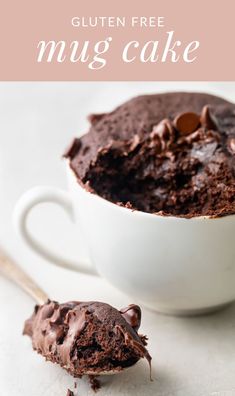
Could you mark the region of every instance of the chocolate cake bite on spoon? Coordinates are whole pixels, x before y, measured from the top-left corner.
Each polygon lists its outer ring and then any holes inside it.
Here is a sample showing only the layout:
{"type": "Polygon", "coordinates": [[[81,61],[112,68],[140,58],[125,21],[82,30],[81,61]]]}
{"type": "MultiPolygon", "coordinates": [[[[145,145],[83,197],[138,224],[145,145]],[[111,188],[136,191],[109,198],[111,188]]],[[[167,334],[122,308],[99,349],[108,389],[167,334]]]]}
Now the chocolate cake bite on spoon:
{"type": "Polygon", "coordinates": [[[138,334],[141,321],[141,309],[136,305],[131,305],[119,311],[110,305],[102,302],[88,302],[72,301],[60,304],[54,301],[49,300],[46,294],[14,263],[0,250],[0,270],[9,278],[19,285],[38,302],[31,317],[25,323],[23,333],[31,337],[33,349],[50,361],[58,364],[73,376],[111,374],[117,373],[133,365],[141,358],[145,358],[151,364],[151,357],[146,348],[146,337],[138,334]]]}
{"type": "Polygon", "coordinates": [[[136,304],[126,308],[123,314],[119,311],[108,304],[100,302],[83,302],[73,301],[61,304],[48,300],[44,305],[36,306],[32,316],[25,322],[24,333],[31,337],[33,348],[39,353],[43,355],[46,359],[58,364],[72,375],[76,377],[86,374],[91,375],[110,374],[122,371],[124,368],[129,367],[136,363],[140,358],[146,358],[150,364],[151,358],[145,347],[146,343],[146,338],[137,334],[140,323],[140,309],[136,304]],[[138,322],[134,320],[138,315],[138,322]],[[135,321],[134,325],[131,324],[135,321]]]}

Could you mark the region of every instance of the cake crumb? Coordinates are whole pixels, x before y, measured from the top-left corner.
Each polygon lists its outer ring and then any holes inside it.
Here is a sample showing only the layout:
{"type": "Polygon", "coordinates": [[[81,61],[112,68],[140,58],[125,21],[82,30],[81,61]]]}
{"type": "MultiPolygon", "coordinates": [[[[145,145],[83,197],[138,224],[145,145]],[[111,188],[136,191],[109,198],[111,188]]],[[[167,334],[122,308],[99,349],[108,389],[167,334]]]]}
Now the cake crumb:
{"type": "Polygon", "coordinates": [[[89,377],[90,384],[93,391],[96,392],[101,388],[101,384],[97,377],[98,376],[91,375],[87,376],[89,377]]]}

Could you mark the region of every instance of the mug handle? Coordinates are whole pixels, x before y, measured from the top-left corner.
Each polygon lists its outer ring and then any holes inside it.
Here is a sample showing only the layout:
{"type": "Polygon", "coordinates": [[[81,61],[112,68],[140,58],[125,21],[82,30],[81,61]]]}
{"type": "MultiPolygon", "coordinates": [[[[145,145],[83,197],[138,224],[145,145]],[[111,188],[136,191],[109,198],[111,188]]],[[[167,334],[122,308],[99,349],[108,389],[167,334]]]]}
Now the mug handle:
{"type": "Polygon", "coordinates": [[[87,274],[94,275],[98,275],[96,270],[88,263],[77,263],[61,257],[44,246],[33,237],[27,227],[27,219],[30,212],[36,205],[43,203],[54,203],[62,207],[66,212],[72,221],[74,221],[73,205],[69,193],[58,188],[43,186],[37,186],[24,193],[22,197],[18,200],[13,213],[13,221],[15,228],[23,240],[35,251],[44,258],[60,266],[75,270],[87,274]]]}

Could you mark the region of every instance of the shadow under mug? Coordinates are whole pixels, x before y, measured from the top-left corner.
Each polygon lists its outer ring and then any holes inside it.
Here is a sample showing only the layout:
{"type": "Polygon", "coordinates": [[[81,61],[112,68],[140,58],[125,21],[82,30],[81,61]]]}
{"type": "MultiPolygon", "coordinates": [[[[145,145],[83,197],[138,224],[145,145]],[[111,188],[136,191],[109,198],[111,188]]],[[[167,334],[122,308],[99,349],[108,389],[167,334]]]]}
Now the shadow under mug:
{"type": "Polygon", "coordinates": [[[182,315],[203,313],[215,310],[235,300],[235,214],[219,218],[197,217],[189,219],[150,214],[121,207],[85,190],[79,183],[74,173],[66,160],[69,188],[68,192],[52,187],[35,187],[24,194],[17,203],[14,211],[13,218],[15,227],[25,242],[39,254],[58,265],[71,268],[80,272],[101,276],[105,278],[116,287],[144,305],[154,310],[170,314],[182,315]],[[27,218],[29,213],[34,206],[46,202],[53,202],[63,207],[76,224],[81,224],[84,232],[89,251],[89,259],[90,265],[86,263],[74,263],[57,256],[44,246],[34,239],[27,227],[27,218]]]}

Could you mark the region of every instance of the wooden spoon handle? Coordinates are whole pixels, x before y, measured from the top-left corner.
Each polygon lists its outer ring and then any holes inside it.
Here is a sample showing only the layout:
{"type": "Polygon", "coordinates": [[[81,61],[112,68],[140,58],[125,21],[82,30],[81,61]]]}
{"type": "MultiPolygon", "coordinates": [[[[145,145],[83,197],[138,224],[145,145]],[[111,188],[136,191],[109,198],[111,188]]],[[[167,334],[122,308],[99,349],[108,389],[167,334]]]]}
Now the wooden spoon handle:
{"type": "Polygon", "coordinates": [[[39,304],[44,304],[48,300],[48,296],[46,294],[28,275],[11,259],[0,249],[0,272],[19,286],[28,294],[39,304]]]}

